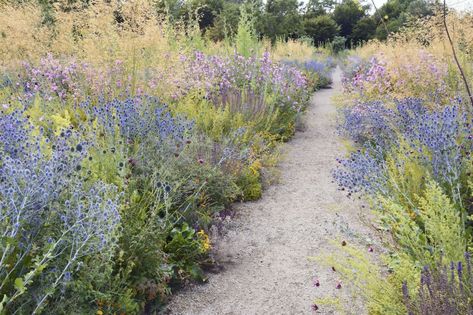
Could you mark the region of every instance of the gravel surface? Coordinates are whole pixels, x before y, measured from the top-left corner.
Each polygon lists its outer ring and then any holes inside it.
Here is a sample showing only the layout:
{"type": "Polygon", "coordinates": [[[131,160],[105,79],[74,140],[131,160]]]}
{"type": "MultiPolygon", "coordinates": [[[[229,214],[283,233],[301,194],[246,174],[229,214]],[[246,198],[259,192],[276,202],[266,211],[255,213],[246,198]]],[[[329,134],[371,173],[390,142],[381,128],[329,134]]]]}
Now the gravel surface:
{"type": "MultiPolygon", "coordinates": [[[[331,170],[335,164],[335,158],[343,155],[344,148],[335,131],[335,107],[331,100],[333,96],[341,92],[340,73],[338,68],[334,73],[332,88],[317,92],[306,114],[306,131],[297,134],[285,147],[284,159],[280,166],[281,178],[279,183],[269,187],[258,201],[235,205],[236,215],[227,226],[224,236],[218,239],[214,245],[214,256],[222,267],[222,271],[209,275],[208,283],[192,285],[178,292],[171,300],[168,308],[170,314],[193,314],[219,315],[240,314],[244,315],[259,314],[312,314],[311,305],[315,298],[332,297],[341,297],[349,314],[365,314],[361,301],[349,299],[350,284],[344,284],[340,290],[335,289],[340,277],[328,267],[307,257],[325,255],[336,247],[329,241],[341,238],[356,242],[356,235],[369,235],[370,231],[359,220],[360,205],[350,200],[332,183],[331,170]],[[314,276],[320,280],[320,287],[313,286],[314,276]]],[[[341,314],[329,306],[319,305],[318,314],[341,314]]]]}

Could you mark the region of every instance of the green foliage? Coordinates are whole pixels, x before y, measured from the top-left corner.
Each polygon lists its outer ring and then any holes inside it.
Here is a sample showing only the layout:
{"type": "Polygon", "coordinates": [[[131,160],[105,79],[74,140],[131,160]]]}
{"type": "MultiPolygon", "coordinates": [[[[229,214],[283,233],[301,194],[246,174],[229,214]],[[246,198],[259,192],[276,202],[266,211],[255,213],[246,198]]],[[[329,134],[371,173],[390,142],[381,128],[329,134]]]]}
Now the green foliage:
{"type": "MultiPolygon", "coordinates": [[[[367,251],[351,245],[341,246],[337,244],[338,250],[329,254],[323,258],[312,258],[327,266],[327,268],[332,267],[342,276],[344,282],[349,283],[351,288],[354,288],[353,295],[362,299],[366,304],[369,314],[375,314],[379,315],[386,314],[406,314],[406,309],[403,303],[401,286],[406,276],[416,287],[419,277],[418,268],[409,261],[405,256],[397,257],[395,263],[391,263],[391,268],[398,272],[391,273],[385,278],[382,269],[374,258],[372,254],[367,251]],[[398,279],[397,275],[402,275],[403,279],[398,279]]],[[[391,259],[386,257],[388,263],[391,259]]]]}
{"type": "MultiPolygon", "coordinates": [[[[173,24],[182,22],[186,25],[190,25],[195,20],[202,34],[213,41],[221,41],[229,37],[235,36],[239,27],[248,20],[247,16],[252,16],[254,20],[251,26],[251,36],[270,38],[273,43],[278,39],[298,38],[305,35],[312,38],[319,37],[314,43],[322,42],[333,39],[332,25],[327,35],[320,26],[310,26],[315,24],[314,18],[326,15],[333,19],[340,28],[340,35],[346,37],[348,45],[359,44],[372,38],[386,39],[389,33],[399,31],[411,18],[420,18],[434,14],[435,4],[427,0],[389,0],[381,6],[370,16],[368,15],[370,3],[363,5],[354,0],[344,0],[339,3],[333,0],[309,0],[303,9],[296,0],[271,0],[264,3],[260,0],[236,2],[227,0],[194,0],[187,2],[180,0],[159,0],[152,2],[156,12],[164,16],[167,21],[173,24]],[[246,16],[240,16],[240,10],[252,11],[246,16]]],[[[53,26],[56,20],[55,13],[58,9],[64,11],[77,10],[94,5],[88,1],[82,0],[74,0],[65,2],[40,0],[44,25],[53,26]]],[[[117,9],[115,18],[117,23],[122,23],[124,18],[122,12],[117,9]]],[[[322,25],[328,25],[326,21],[322,25]]]]}
{"type": "Polygon", "coordinates": [[[197,16],[198,16],[199,26],[201,30],[206,30],[214,25],[215,20],[220,13],[223,9],[224,4],[222,0],[194,0],[192,3],[191,10],[196,12],[197,16]]]}
{"type": "Polygon", "coordinates": [[[226,39],[229,40],[235,36],[239,28],[239,24],[244,21],[240,21],[240,7],[237,3],[229,2],[224,2],[224,6],[222,11],[215,19],[213,27],[210,27],[206,32],[207,37],[214,41],[222,41],[226,39]]]}
{"type": "Polygon", "coordinates": [[[300,3],[296,0],[267,0],[265,7],[262,24],[262,33],[274,43],[279,38],[287,39],[288,38],[296,38],[300,36],[302,32],[302,22],[300,18],[299,11],[300,3]]]}
{"type": "Polygon", "coordinates": [[[430,182],[427,186],[424,197],[419,197],[420,219],[423,223],[426,237],[431,248],[429,250],[431,255],[438,257],[442,255],[449,261],[459,261],[464,255],[467,249],[466,243],[469,242],[465,233],[464,228],[466,224],[463,220],[463,215],[459,209],[454,205],[435,182],[430,182]]]}
{"type": "Polygon", "coordinates": [[[375,20],[371,17],[364,17],[359,20],[355,25],[352,32],[351,37],[351,38],[355,44],[359,44],[365,42],[374,38],[376,34],[376,29],[377,25],[375,20]]]}
{"type": "Polygon", "coordinates": [[[340,27],[340,35],[347,38],[349,44],[352,39],[352,33],[354,28],[359,21],[365,16],[366,8],[361,6],[360,3],[353,0],[343,0],[341,4],[335,7],[333,14],[333,18],[340,27]]]}
{"type": "Polygon", "coordinates": [[[185,115],[189,120],[194,120],[198,128],[203,132],[210,136],[212,139],[217,140],[222,138],[238,128],[247,126],[247,124],[242,113],[232,113],[229,107],[223,107],[217,108],[210,102],[202,97],[203,91],[195,91],[197,92],[190,93],[179,102],[174,109],[175,111],[185,115]]]}
{"type": "MultiPolygon", "coordinates": [[[[441,279],[422,280],[424,286],[426,281],[437,281],[432,287],[447,300],[452,296],[462,294],[461,298],[456,299],[452,304],[457,306],[462,303],[464,297],[469,300],[471,292],[445,292],[445,282],[449,282],[445,263],[458,262],[465,264],[465,252],[471,251],[471,219],[468,215],[471,202],[471,186],[471,160],[468,153],[461,158],[460,174],[447,181],[436,178],[437,182],[431,178],[434,173],[432,165],[422,163],[423,159],[431,157],[427,150],[415,150],[415,144],[401,140],[393,146],[385,145],[383,156],[383,173],[386,179],[385,185],[377,190],[377,194],[369,196],[372,208],[376,210],[374,220],[381,237],[381,260],[368,258],[374,251],[347,246],[340,246],[340,252],[331,255],[328,261],[348,281],[356,288],[355,296],[362,296],[368,304],[369,314],[407,314],[405,292],[409,292],[411,301],[428,300],[432,295],[422,297],[419,292],[421,273],[427,269],[436,275],[442,268],[443,275],[441,279]]],[[[442,306],[435,305],[436,301],[431,301],[432,314],[442,313],[442,306]]],[[[461,263],[458,267],[458,273],[462,274],[461,263]]],[[[451,279],[454,284],[458,279],[451,279]]],[[[428,294],[427,288],[423,294],[428,294]]]]}
{"type": "Polygon", "coordinates": [[[377,23],[376,36],[379,39],[386,39],[390,33],[399,31],[402,26],[411,18],[420,18],[434,14],[435,2],[433,2],[422,0],[416,0],[412,1],[408,0],[391,0],[383,4],[373,16],[377,23]]]}
{"type": "MultiPolygon", "coordinates": [[[[50,24],[56,33],[43,35],[49,40],[56,35],[59,42],[44,43],[48,48],[32,57],[31,63],[20,71],[12,61],[13,82],[6,76],[0,83],[1,117],[18,109],[20,116],[32,124],[31,134],[48,135],[51,139],[41,138],[38,146],[48,158],[53,150],[48,141],[67,138],[70,131],[74,136],[61,152],[78,160],[66,178],[76,180],[81,184],[100,183],[101,192],[91,191],[90,203],[79,195],[81,189],[71,189],[64,192],[44,211],[28,200],[34,211],[41,211],[41,216],[32,216],[32,222],[42,218],[48,223],[32,237],[30,252],[21,256],[20,241],[29,226],[19,232],[17,238],[1,237],[0,273],[9,275],[0,279],[0,314],[27,313],[38,299],[45,299],[38,312],[51,314],[119,314],[158,313],[174,289],[188,282],[205,280],[201,266],[212,262],[209,253],[212,244],[207,234],[216,217],[234,201],[260,199],[268,170],[278,162],[278,144],[289,139],[295,133],[295,123],[309,100],[305,76],[296,69],[271,60],[269,51],[261,55],[262,2],[252,1],[242,4],[218,0],[198,0],[192,1],[164,0],[155,2],[115,3],[70,2],[44,6],[53,18],[50,24]],[[59,212],[67,208],[63,203],[71,194],[85,203],[73,213],[80,219],[85,209],[113,204],[116,229],[109,233],[110,243],[99,250],[83,254],[69,266],[65,266],[73,247],[64,239],[56,238],[62,247],[58,253],[54,237],[60,236],[60,228],[67,227],[67,217],[61,217],[59,212]],[[229,80],[225,86],[217,76],[213,82],[207,77],[214,69],[196,69],[200,65],[189,62],[194,57],[207,59],[218,64],[222,77],[229,80]],[[55,50],[45,59],[40,55],[54,46],[55,50]],[[224,45],[212,44],[208,39],[226,41],[224,45]],[[209,57],[194,50],[212,52],[209,57]],[[167,15],[162,19],[153,10],[167,15]],[[87,44],[85,38],[94,39],[87,44]],[[73,28],[71,37],[68,26],[73,28]]],[[[283,28],[301,20],[297,2],[279,1],[271,15],[287,23],[278,30],[284,36],[294,36],[283,28]]],[[[314,50],[295,41],[292,48],[305,59],[314,50]]],[[[91,229],[94,241],[105,243],[100,232],[111,226],[107,220],[101,227],[91,229]]],[[[97,213],[109,220],[112,216],[102,210],[97,213]]],[[[62,164],[44,172],[62,170],[62,164]]],[[[41,185],[36,185],[39,191],[34,197],[42,196],[41,185]]],[[[5,160],[0,156],[0,172],[5,160]]]]}
{"type": "Polygon", "coordinates": [[[336,4],[336,1],[332,0],[309,0],[305,8],[305,18],[311,18],[316,17],[321,15],[325,15],[332,11],[336,4]]]}
{"type": "Polygon", "coordinates": [[[169,19],[173,21],[177,20],[184,10],[184,5],[183,1],[179,0],[157,0],[155,3],[155,7],[157,12],[163,15],[166,15],[169,19]]]}
{"type": "Polygon", "coordinates": [[[459,211],[434,181],[428,181],[422,196],[417,197],[414,210],[402,205],[390,198],[384,197],[379,197],[380,221],[393,237],[395,244],[386,243],[390,252],[382,257],[390,271],[387,276],[383,274],[383,269],[378,262],[374,262],[370,257],[371,253],[352,246],[339,246],[340,251],[321,261],[334,268],[350,283],[354,283],[353,287],[357,288],[356,293],[364,297],[368,302],[369,314],[406,314],[406,309],[403,301],[402,286],[405,282],[410,292],[416,292],[419,282],[420,272],[424,266],[437,267],[436,263],[442,259],[446,261],[462,261],[467,243],[459,211]]]}
{"type": "Polygon", "coordinates": [[[238,24],[238,30],[236,36],[236,48],[238,52],[245,57],[249,57],[257,53],[254,50],[258,45],[254,23],[254,17],[249,9],[249,5],[241,5],[240,8],[240,20],[238,24]]]}
{"type": "Polygon", "coordinates": [[[304,33],[308,36],[313,40],[314,44],[318,44],[327,42],[331,42],[338,33],[340,28],[336,23],[330,16],[326,15],[319,15],[319,16],[312,18],[304,20],[303,23],[304,33]]]}
{"type": "Polygon", "coordinates": [[[184,273],[188,274],[194,279],[203,280],[203,274],[198,263],[203,252],[201,243],[196,234],[194,229],[190,228],[186,222],[180,227],[174,227],[171,231],[168,237],[169,240],[164,247],[164,252],[169,254],[169,260],[172,268],[176,269],[176,273],[181,275],[184,273]]]}
{"type": "Polygon", "coordinates": [[[382,220],[389,228],[396,241],[410,257],[414,261],[423,265],[428,264],[434,264],[443,254],[447,261],[456,261],[461,259],[467,248],[464,230],[464,225],[461,218],[461,214],[458,210],[435,182],[428,182],[423,196],[417,198],[414,208],[407,208],[398,203],[383,197],[380,200],[382,207],[382,220]]]}
{"type": "Polygon", "coordinates": [[[251,166],[243,171],[238,178],[236,182],[238,186],[242,188],[242,200],[256,200],[260,198],[262,194],[262,187],[260,175],[260,171],[261,165],[259,161],[255,161],[251,166]]]}
{"type": "Polygon", "coordinates": [[[344,50],[345,50],[345,48],[346,38],[342,36],[335,36],[333,40],[330,45],[331,49],[334,54],[338,54],[344,50]]]}

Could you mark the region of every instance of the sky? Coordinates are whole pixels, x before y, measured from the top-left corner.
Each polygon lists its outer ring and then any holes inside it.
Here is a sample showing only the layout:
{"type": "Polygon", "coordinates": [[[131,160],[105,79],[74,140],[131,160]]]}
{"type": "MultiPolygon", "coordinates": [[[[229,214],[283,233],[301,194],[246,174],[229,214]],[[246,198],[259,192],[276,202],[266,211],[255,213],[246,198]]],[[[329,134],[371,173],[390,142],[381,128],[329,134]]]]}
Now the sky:
{"type": "MultiPolygon", "coordinates": [[[[447,6],[448,6],[455,9],[460,11],[467,10],[473,10],[473,0],[447,0],[447,6]]],[[[374,0],[375,3],[378,8],[388,0],[374,0]]],[[[365,0],[365,2],[367,2],[371,4],[371,0],[365,0]]]]}

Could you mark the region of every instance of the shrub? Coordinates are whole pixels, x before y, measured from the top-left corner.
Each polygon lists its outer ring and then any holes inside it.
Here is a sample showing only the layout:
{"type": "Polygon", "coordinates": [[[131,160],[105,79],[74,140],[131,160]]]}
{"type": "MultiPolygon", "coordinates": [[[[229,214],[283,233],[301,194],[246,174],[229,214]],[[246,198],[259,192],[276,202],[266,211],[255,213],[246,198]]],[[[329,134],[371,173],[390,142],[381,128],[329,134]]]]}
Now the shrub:
{"type": "Polygon", "coordinates": [[[334,54],[337,54],[345,50],[346,38],[342,36],[335,36],[332,41],[330,46],[334,54]]]}

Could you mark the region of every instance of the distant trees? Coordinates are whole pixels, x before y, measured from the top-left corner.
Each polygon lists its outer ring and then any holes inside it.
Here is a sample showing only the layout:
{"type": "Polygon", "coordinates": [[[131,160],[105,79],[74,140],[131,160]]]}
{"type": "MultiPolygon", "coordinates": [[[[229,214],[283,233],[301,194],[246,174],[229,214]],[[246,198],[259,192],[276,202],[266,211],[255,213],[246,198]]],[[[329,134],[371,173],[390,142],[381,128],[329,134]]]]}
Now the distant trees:
{"type": "Polygon", "coordinates": [[[324,15],[328,13],[332,12],[336,4],[336,0],[309,0],[307,4],[305,9],[305,13],[304,17],[307,18],[312,18],[320,15],[324,15]]]}
{"type": "Polygon", "coordinates": [[[206,31],[206,35],[211,39],[215,41],[223,40],[227,36],[233,36],[236,34],[240,17],[240,4],[233,2],[225,2],[222,10],[218,16],[215,19],[212,27],[211,27],[206,31]]]}
{"type": "Polygon", "coordinates": [[[262,17],[262,34],[274,41],[278,38],[296,38],[302,36],[302,21],[300,11],[301,4],[296,0],[267,0],[264,13],[262,17]]]}
{"type": "Polygon", "coordinates": [[[389,1],[380,7],[377,13],[373,15],[373,19],[375,19],[377,25],[376,32],[376,38],[385,40],[389,33],[396,32],[406,23],[409,17],[414,17],[418,18],[434,14],[433,9],[436,5],[434,0],[387,0],[389,1]]]}
{"type": "Polygon", "coordinates": [[[369,7],[363,7],[358,1],[354,0],[343,0],[342,3],[336,6],[333,13],[333,18],[338,25],[340,25],[340,35],[346,38],[348,42],[352,42],[353,40],[352,36],[353,30],[357,24],[366,14],[366,12],[369,7]]]}
{"type": "Polygon", "coordinates": [[[353,43],[358,44],[369,40],[375,38],[377,26],[376,20],[369,16],[366,16],[357,21],[357,22],[353,28],[352,33],[351,31],[350,37],[353,43]]]}
{"type": "Polygon", "coordinates": [[[199,18],[198,20],[200,29],[207,29],[214,26],[215,21],[217,17],[221,15],[224,7],[224,0],[194,0],[191,5],[191,10],[197,14],[199,18]]]}
{"type": "MultiPolygon", "coordinates": [[[[185,24],[197,22],[203,35],[212,40],[217,41],[234,36],[237,32],[241,15],[241,10],[244,6],[252,16],[253,26],[256,38],[269,38],[273,42],[278,39],[284,39],[305,37],[311,39],[315,45],[331,42],[336,38],[338,47],[342,43],[349,47],[353,46],[374,38],[382,40],[387,38],[389,33],[396,32],[408,21],[410,17],[417,18],[434,14],[434,8],[438,0],[388,0],[375,12],[368,6],[369,0],[308,0],[305,5],[300,0],[237,0],[148,0],[153,2],[158,13],[166,14],[170,21],[181,21],[185,24]]],[[[54,24],[54,10],[73,10],[77,8],[93,5],[93,1],[87,0],[11,0],[20,2],[38,1],[42,7],[45,18],[44,23],[54,24]],[[60,1],[62,6],[54,6],[60,1]]],[[[117,23],[121,23],[123,18],[118,11],[116,17],[117,23]]]]}
{"type": "Polygon", "coordinates": [[[303,21],[303,31],[306,36],[311,38],[315,44],[327,42],[331,42],[334,38],[340,31],[340,27],[328,14],[324,14],[314,17],[308,18],[303,21]]]}

